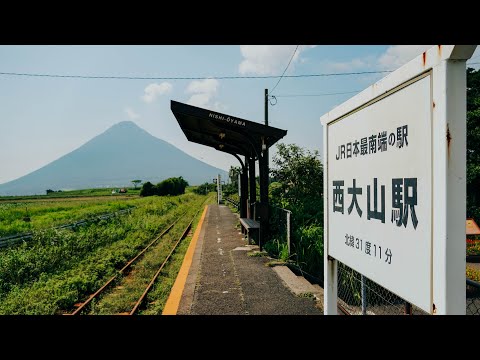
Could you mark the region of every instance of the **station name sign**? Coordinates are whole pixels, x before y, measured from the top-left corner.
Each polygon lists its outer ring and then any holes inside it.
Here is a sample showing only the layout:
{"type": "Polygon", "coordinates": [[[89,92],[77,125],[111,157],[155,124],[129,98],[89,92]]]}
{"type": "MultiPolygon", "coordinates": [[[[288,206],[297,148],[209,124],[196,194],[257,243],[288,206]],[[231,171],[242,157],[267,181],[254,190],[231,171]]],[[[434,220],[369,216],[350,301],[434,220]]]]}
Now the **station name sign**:
{"type": "Polygon", "coordinates": [[[246,126],[246,122],[244,120],[238,119],[234,117],[230,116],[219,115],[214,113],[209,113],[209,118],[212,118],[218,120],[224,121],[228,123],[244,127],[246,126]]]}
{"type": "Polygon", "coordinates": [[[364,106],[327,125],[328,163],[327,175],[328,183],[328,254],[412,303],[429,312],[431,307],[432,205],[432,169],[431,80],[429,75],[423,75],[408,85],[391,91],[380,99],[364,106]]]}

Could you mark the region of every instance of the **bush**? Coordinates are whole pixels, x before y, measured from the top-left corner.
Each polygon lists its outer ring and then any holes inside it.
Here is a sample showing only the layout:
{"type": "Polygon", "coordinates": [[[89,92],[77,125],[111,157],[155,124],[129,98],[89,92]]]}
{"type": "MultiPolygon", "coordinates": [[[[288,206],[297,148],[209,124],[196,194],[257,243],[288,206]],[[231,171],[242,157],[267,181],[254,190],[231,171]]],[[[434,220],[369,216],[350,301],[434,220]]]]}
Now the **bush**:
{"type": "Polygon", "coordinates": [[[170,195],[174,195],[172,196],[183,194],[185,193],[185,189],[188,185],[188,182],[186,181],[180,176],[175,178],[169,178],[156,185],[157,190],[156,194],[161,196],[170,195]]]}
{"type": "Polygon", "coordinates": [[[216,184],[205,182],[205,183],[194,188],[193,191],[196,194],[201,195],[205,195],[209,193],[210,192],[215,192],[216,190],[216,184]]]}
{"type": "Polygon", "coordinates": [[[155,195],[155,187],[151,182],[147,182],[143,184],[143,185],[140,192],[140,196],[150,196],[155,195]]]}
{"type": "Polygon", "coordinates": [[[140,196],[149,196],[156,195],[163,196],[170,195],[174,196],[184,194],[185,190],[189,183],[180,176],[175,178],[169,178],[157,184],[156,186],[149,182],[144,183],[140,192],[140,196]]]}
{"type": "Polygon", "coordinates": [[[476,269],[472,267],[467,267],[466,270],[466,278],[478,282],[480,282],[480,270],[476,269]]]}
{"type": "Polygon", "coordinates": [[[468,243],[467,241],[466,254],[468,256],[475,256],[480,255],[480,241],[476,241],[472,243],[468,243]]]}
{"type": "Polygon", "coordinates": [[[296,229],[293,234],[292,250],[296,255],[299,266],[307,272],[318,277],[323,277],[323,228],[315,224],[306,226],[302,226],[296,229]]]}

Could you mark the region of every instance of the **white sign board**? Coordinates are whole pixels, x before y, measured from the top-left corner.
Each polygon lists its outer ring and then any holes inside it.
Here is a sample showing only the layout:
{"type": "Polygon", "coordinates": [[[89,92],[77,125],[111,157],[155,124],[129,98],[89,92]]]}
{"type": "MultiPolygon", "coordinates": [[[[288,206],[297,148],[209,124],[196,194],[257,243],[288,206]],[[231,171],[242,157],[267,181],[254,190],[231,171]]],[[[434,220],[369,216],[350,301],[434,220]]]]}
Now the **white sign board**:
{"type": "Polygon", "coordinates": [[[222,193],[221,180],[221,176],[219,173],[217,176],[217,202],[219,205],[222,201],[222,193]]]}
{"type": "Polygon", "coordinates": [[[328,125],[328,179],[329,197],[328,212],[329,242],[328,247],[330,255],[407,300],[429,312],[432,303],[431,282],[431,250],[432,244],[431,211],[432,172],[431,159],[431,79],[428,75],[368,106],[328,125]]]}
{"type": "Polygon", "coordinates": [[[465,233],[466,161],[466,62],[475,51],[476,45],[436,45],[360,93],[321,117],[324,138],[324,233],[325,287],[324,306],[326,314],[337,314],[338,261],[347,265],[411,303],[432,314],[465,314],[465,233]]]}

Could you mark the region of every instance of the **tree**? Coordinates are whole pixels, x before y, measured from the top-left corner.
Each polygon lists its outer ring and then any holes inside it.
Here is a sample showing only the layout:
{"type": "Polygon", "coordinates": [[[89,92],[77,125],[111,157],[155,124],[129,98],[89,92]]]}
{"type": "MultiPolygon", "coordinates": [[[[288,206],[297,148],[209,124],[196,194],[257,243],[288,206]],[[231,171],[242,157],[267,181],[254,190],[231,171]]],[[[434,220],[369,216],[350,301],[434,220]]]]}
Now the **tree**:
{"type": "Polygon", "coordinates": [[[188,182],[186,181],[181,177],[175,177],[169,178],[156,185],[157,190],[156,194],[161,196],[170,195],[179,195],[185,193],[185,189],[188,185],[188,182]]]}
{"type": "Polygon", "coordinates": [[[143,181],[141,180],[133,180],[131,181],[134,185],[134,188],[137,189],[137,186],[143,181]]]}
{"type": "Polygon", "coordinates": [[[265,247],[273,256],[289,257],[286,251],[286,215],[284,211],[277,208],[281,207],[291,211],[291,252],[298,265],[308,273],[321,277],[323,273],[323,166],[319,159],[318,151],[308,151],[294,144],[277,144],[277,153],[273,159],[273,164],[271,172],[273,180],[269,186],[269,196],[273,205],[270,215],[270,228],[272,239],[265,247]]]}
{"type": "Polygon", "coordinates": [[[238,189],[238,178],[241,171],[242,170],[240,166],[231,166],[229,170],[229,174],[228,174],[230,181],[230,182],[234,188],[238,189]]]}
{"type": "Polygon", "coordinates": [[[209,193],[210,192],[215,192],[216,190],[216,184],[212,183],[205,182],[205,183],[198,186],[193,189],[193,192],[200,195],[205,195],[209,193]]]}
{"type": "Polygon", "coordinates": [[[228,174],[229,178],[229,184],[225,185],[223,189],[225,196],[238,193],[238,177],[241,172],[241,167],[239,166],[231,166],[228,174]]]}
{"type": "Polygon", "coordinates": [[[150,196],[155,195],[155,187],[151,182],[147,181],[148,182],[144,183],[140,192],[140,196],[150,196]]]}
{"type": "Polygon", "coordinates": [[[473,217],[478,221],[480,218],[480,70],[475,70],[469,67],[467,70],[467,143],[466,164],[467,182],[467,217],[473,217]]]}
{"type": "Polygon", "coordinates": [[[323,224],[323,166],[319,159],[319,152],[306,150],[295,144],[277,144],[277,145],[277,153],[273,159],[274,166],[271,171],[272,177],[275,183],[272,183],[270,187],[270,195],[272,198],[272,203],[291,210],[296,219],[302,224],[312,223],[311,222],[323,224]]]}

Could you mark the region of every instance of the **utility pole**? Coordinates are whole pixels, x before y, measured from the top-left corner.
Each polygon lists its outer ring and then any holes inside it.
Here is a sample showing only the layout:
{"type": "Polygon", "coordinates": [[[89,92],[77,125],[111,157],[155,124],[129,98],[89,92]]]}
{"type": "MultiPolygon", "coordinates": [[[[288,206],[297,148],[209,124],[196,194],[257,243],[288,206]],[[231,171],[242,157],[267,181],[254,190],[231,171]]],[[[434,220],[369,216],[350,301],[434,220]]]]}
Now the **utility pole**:
{"type": "MultiPolygon", "coordinates": [[[[260,213],[260,239],[259,243],[260,251],[262,250],[263,246],[268,240],[268,220],[269,216],[268,201],[268,193],[269,171],[269,157],[268,146],[266,139],[262,139],[262,144],[259,159],[260,187],[260,206],[261,204],[260,213]]],[[[268,126],[268,89],[265,89],[264,97],[265,115],[265,125],[268,126]]]]}
{"type": "Polygon", "coordinates": [[[265,125],[269,126],[268,125],[268,89],[265,89],[265,125]]]}
{"type": "MultiPolygon", "coordinates": [[[[265,89],[265,125],[268,126],[268,89],[265,89]]],[[[269,178],[269,152],[268,145],[265,151],[266,163],[267,177],[267,181],[269,178]]]]}

